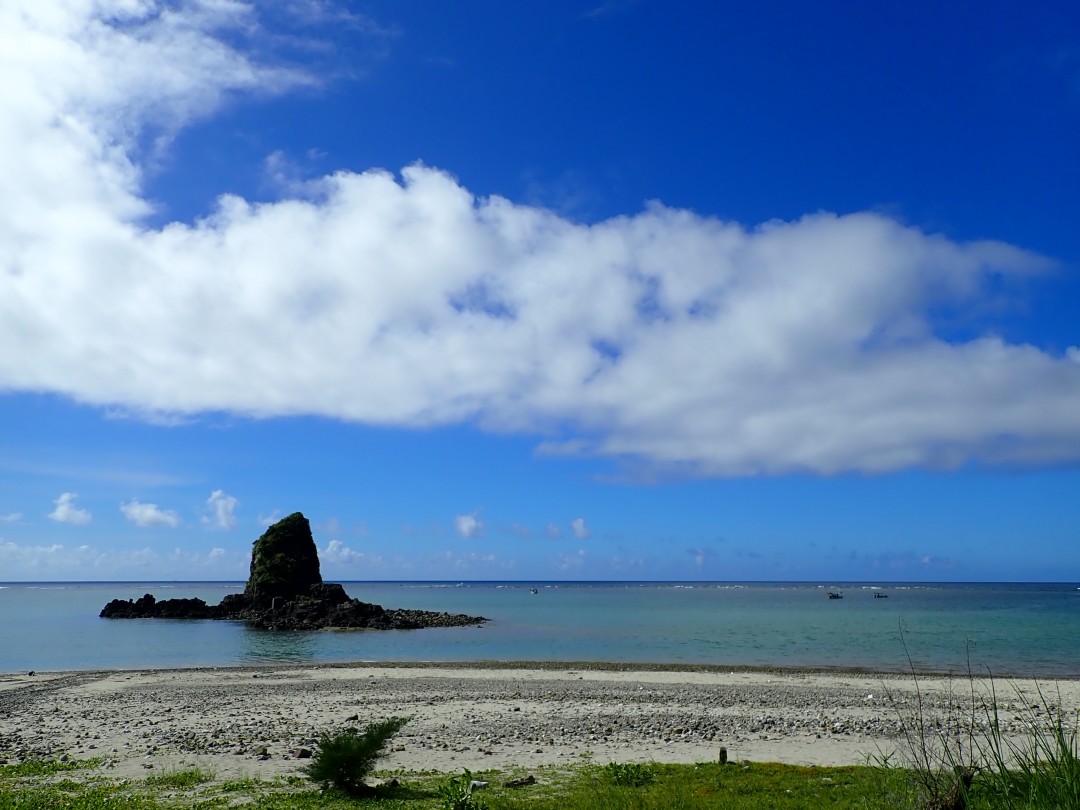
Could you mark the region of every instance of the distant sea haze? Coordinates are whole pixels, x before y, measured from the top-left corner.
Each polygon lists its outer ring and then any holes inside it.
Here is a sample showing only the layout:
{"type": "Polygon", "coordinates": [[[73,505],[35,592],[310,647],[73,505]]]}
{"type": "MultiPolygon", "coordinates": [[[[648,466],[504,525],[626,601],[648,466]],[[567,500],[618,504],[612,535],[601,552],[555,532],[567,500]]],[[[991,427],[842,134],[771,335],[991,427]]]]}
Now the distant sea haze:
{"type": "Polygon", "coordinates": [[[0,672],[235,666],[283,663],[312,664],[352,661],[509,661],[596,662],[887,671],[930,671],[1002,676],[1080,677],[1080,586],[1076,583],[1028,584],[467,582],[343,583],[351,596],[383,605],[487,616],[491,621],[482,627],[404,631],[334,631],[282,633],[251,630],[236,621],[102,620],[97,614],[109,600],[153,593],[157,598],[198,597],[212,603],[243,589],[243,583],[0,583],[0,672]],[[829,590],[844,597],[829,599],[829,590]]]}

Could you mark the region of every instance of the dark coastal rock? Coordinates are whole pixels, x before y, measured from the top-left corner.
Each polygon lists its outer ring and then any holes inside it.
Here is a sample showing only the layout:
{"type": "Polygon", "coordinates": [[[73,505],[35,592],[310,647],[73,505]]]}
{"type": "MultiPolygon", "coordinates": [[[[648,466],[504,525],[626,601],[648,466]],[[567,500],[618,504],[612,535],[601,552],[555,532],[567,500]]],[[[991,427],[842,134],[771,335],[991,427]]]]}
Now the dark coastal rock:
{"type": "Polygon", "coordinates": [[[244,594],[255,607],[269,607],[275,598],[280,597],[288,600],[308,594],[312,587],[322,585],[319,560],[316,547],[307,518],[301,512],[296,512],[272,525],[254,542],[250,567],[250,573],[244,594]]]}
{"type": "Polygon", "coordinates": [[[137,600],[113,600],[105,606],[99,615],[104,618],[216,618],[216,608],[210,606],[204,601],[198,598],[184,599],[172,599],[157,601],[153,595],[147,594],[137,600]]]}
{"type": "Polygon", "coordinates": [[[149,593],[136,600],[112,600],[99,613],[102,618],[128,619],[145,618],[240,620],[255,628],[273,630],[313,630],[327,628],[379,629],[412,629],[479,625],[488,620],[482,617],[406,609],[387,610],[380,606],[351,598],[340,584],[322,582],[317,552],[308,521],[299,511],[273,525],[254,543],[250,576],[243,593],[226,595],[216,607],[196,598],[157,600],[149,593]]]}

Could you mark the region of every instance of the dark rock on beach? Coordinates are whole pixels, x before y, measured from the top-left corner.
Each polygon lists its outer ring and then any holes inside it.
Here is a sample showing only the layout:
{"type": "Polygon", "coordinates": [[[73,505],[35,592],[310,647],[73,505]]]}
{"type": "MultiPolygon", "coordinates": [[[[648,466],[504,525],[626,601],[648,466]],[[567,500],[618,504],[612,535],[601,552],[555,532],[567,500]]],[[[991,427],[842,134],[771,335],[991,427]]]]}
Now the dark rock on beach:
{"type": "Polygon", "coordinates": [[[349,597],[340,584],[323,583],[316,548],[307,519],[299,511],[273,525],[254,543],[249,580],[243,593],[226,595],[216,607],[198,598],[157,600],[149,593],[136,600],[112,600],[100,612],[100,617],[123,619],[144,618],[241,620],[256,628],[274,630],[313,630],[327,628],[384,629],[410,629],[480,625],[487,620],[481,617],[407,609],[388,609],[349,597]]]}

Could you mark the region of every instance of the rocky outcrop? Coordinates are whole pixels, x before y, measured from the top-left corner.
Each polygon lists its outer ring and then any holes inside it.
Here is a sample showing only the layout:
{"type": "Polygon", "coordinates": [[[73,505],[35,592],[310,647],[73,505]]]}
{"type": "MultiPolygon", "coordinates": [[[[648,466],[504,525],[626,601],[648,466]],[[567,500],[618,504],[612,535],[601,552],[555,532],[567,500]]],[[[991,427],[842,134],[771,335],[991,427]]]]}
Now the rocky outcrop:
{"type": "Polygon", "coordinates": [[[105,618],[218,618],[215,614],[217,608],[209,605],[199,598],[183,599],[172,599],[157,601],[152,594],[146,594],[136,600],[114,600],[107,604],[99,615],[105,618]]]}
{"type": "Polygon", "coordinates": [[[99,613],[102,618],[128,619],[137,618],[214,619],[246,621],[252,627],[273,630],[312,630],[326,628],[390,629],[411,629],[478,625],[486,621],[483,617],[405,609],[386,610],[381,606],[350,598],[341,585],[322,582],[316,548],[307,519],[299,511],[273,525],[254,543],[250,576],[243,593],[226,595],[216,607],[198,598],[157,600],[149,593],[136,600],[112,600],[99,613]]]}
{"type": "Polygon", "coordinates": [[[252,604],[261,607],[269,607],[275,598],[292,599],[309,594],[312,587],[322,585],[319,560],[309,522],[302,513],[296,512],[272,525],[254,542],[249,577],[244,594],[252,604]]]}

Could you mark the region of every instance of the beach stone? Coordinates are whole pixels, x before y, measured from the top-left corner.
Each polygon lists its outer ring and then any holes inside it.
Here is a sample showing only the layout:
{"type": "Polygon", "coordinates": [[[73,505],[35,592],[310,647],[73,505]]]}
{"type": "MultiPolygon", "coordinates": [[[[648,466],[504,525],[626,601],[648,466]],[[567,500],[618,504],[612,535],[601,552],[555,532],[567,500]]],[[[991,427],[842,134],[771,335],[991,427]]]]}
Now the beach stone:
{"type": "Polygon", "coordinates": [[[511,788],[517,788],[535,784],[536,780],[535,775],[530,774],[520,778],[508,780],[504,783],[504,787],[511,788]]]}
{"type": "Polygon", "coordinates": [[[312,757],[312,752],[310,749],[299,747],[292,750],[292,756],[296,759],[304,759],[312,757]]]}

